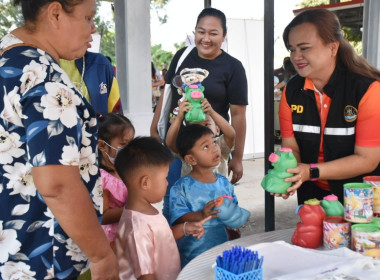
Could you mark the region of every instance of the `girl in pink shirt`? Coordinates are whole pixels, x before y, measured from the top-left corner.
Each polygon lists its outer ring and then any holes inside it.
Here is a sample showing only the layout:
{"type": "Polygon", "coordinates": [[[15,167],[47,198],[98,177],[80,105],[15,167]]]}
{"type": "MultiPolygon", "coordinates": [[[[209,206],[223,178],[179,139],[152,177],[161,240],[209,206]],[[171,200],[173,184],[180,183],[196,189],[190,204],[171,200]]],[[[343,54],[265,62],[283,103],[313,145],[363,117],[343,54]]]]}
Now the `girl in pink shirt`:
{"type": "Polygon", "coordinates": [[[99,138],[98,144],[99,154],[99,163],[102,181],[103,193],[103,213],[102,226],[110,243],[112,248],[114,249],[114,241],[117,230],[123,207],[127,199],[127,187],[120,178],[115,169],[114,164],[116,156],[119,150],[125,146],[134,138],[135,130],[130,120],[121,114],[109,113],[99,117],[99,128],[98,132],[99,138]]]}

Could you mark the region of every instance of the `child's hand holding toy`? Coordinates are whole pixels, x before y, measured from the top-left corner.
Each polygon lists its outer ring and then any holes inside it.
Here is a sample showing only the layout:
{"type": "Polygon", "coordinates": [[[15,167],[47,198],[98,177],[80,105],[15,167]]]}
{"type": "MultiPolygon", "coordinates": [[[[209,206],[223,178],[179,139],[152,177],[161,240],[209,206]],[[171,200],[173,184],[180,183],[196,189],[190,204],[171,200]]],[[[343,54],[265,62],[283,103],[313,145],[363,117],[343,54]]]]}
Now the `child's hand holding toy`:
{"type": "Polygon", "coordinates": [[[185,113],[189,111],[190,109],[191,111],[190,103],[186,100],[188,99],[183,99],[181,102],[179,99],[178,104],[179,107],[178,112],[178,116],[182,118],[183,120],[185,116],[185,113]]]}
{"type": "Polygon", "coordinates": [[[203,112],[206,114],[209,114],[211,116],[214,111],[214,110],[206,98],[204,98],[201,103],[203,112]]]}
{"type": "Polygon", "coordinates": [[[208,202],[204,207],[201,212],[202,213],[202,217],[205,218],[209,216],[211,216],[213,218],[217,218],[220,211],[221,210],[216,210],[212,209],[216,206],[217,202],[217,200],[216,199],[208,202]]]}

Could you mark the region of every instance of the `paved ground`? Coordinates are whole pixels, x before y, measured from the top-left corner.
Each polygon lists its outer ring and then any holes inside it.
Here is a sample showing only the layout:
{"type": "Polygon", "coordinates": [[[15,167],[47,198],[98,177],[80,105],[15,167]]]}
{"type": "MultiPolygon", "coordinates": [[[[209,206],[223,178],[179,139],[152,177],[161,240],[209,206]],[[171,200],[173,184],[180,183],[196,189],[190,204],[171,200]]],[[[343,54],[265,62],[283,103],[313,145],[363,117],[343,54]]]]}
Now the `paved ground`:
{"type": "MultiPolygon", "coordinates": [[[[243,160],[244,173],[243,177],[235,187],[235,192],[238,198],[240,206],[250,211],[251,212],[251,216],[250,220],[245,228],[241,230],[242,236],[251,235],[251,234],[265,232],[265,205],[264,190],[260,184],[264,176],[264,158],[257,159],[243,160]]],[[[275,198],[275,230],[281,229],[294,228],[299,219],[295,212],[297,205],[296,198],[295,196],[286,200],[279,198],[275,198]]],[[[159,203],[158,207],[162,209],[162,203],[159,203]]]]}
{"type": "MultiPolygon", "coordinates": [[[[246,228],[241,230],[243,236],[266,231],[265,230],[265,205],[264,190],[260,184],[264,176],[264,158],[257,159],[245,160],[243,162],[244,170],[244,174],[238,185],[235,186],[235,192],[239,200],[239,205],[250,211],[254,222],[249,222],[246,228]]],[[[294,196],[286,200],[279,198],[275,198],[275,229],[281,229],[294,228],[299,219],[295,212],[297,205],[296,197],[294,196]]]]}

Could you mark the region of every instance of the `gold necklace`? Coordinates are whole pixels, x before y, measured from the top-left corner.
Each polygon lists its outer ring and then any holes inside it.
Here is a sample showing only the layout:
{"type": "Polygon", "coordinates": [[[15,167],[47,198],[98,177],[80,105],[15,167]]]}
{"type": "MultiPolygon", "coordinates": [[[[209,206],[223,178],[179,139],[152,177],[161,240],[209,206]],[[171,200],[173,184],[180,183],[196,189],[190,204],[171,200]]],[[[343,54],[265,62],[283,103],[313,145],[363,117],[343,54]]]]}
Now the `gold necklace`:
{"type": "Polygon", "coordinates": [[[81,74],[81,80],[79,86],[79,90],[82,94],[82,87],[84,79],[85,67],[85,56],[82,57],[83,61],[83,66],[81,74]]]}

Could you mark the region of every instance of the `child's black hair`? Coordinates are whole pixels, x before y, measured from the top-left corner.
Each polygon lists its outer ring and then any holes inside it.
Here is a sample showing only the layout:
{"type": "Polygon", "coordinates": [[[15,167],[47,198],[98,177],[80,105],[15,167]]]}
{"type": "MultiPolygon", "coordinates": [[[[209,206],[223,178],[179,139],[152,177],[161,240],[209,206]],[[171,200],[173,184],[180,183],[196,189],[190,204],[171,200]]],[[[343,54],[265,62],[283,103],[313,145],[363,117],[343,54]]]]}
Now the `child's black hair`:
{"type": "Polygon", "coordinates": [[[141,167],[154,167],[161,166],[165,164],[169,164],[173,159],[173,156],[171,152],[168,148],[164,146],[155,139],[151,137],[136,137],[125,147],[118,153],[115,162],[115,168],[120,177],[127,186],[127,178],[132,177],[135,170],[141,167]]]}
{"type": "MultiPolygon", "coordinates": [[[[116,113],[110,113],[98,116],[98,125],[99,123],[98,132],[98,136],[99,140],[103,140],[109,144],[112,138],[116,137],[122,134],[125,129],[131,129],[135,130],[133,125],[130,120],[126,117],[120,114],[116,113]]],[[[99,152],[99,167],[109,172],[114,170],[111,170],[103,164],[103,156],[101,152],[99,152]]]]}
{"type": "Polygon", "coordinates": [[[197,140],[198,140],[203,136],[207,134],[209,134],[214,135],[212,131],[207,127],[197,124],[192,124],[185,126],[181,127],[177,137],[176,142],[177,149],[181,157],[184,158],[189,152],[193,147],[197,140]]]}

